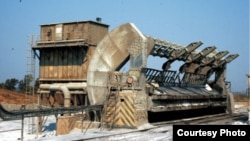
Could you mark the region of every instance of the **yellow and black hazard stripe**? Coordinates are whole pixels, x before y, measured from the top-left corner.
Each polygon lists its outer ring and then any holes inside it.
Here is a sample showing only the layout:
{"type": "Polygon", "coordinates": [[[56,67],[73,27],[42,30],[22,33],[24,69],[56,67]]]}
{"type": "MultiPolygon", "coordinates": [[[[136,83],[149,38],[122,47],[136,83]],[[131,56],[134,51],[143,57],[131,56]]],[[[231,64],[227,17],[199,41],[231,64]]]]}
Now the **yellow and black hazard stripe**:
{"type": "Polygon", "coordinates": [[[120,96],[117,101],[114,116],[114,122],[113,120],[114,126],[119,127],[136,128],[135,112],[134,101],[134,97],[129,95],[125,96],[120,96]]]}

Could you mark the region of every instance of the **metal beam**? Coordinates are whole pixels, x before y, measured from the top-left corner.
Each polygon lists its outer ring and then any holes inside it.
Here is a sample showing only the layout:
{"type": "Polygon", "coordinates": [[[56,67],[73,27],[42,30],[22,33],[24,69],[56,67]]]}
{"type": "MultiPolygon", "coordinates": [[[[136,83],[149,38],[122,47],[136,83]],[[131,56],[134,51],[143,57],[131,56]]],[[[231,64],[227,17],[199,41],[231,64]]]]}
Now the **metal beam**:
{"type": "Polygon", "coordinates": [[[229,55],[224,59],[216,61],[213,63],[212,68],[217,68],[225,64],[229,63],[235,59],[240,55],[238,54],[233,54],[229,55]]]}
{"type": "Polygon", "coordinates": [[[210,46],[212,47],[207,47],[201,51],[197,53],[193,53],[188,56],[186,62],[186,63],[190,63],[196,61],[200,59],[202,59],[208,55],[208,54],[212,52],[217,48],[214,46],[210,46]]]}
{"type": "Polygon", "coordinates": [[[95,105],[83,106],[85,105],[79,106],[63,107],[53,108],[39,109],[31,110],[27,110],[23,109],[18,111],[10,111],[6,110],[0,103],[0,117],[4,120],[16,120],[28,117],[49,116],[47,115],[69,114],[72,113],[80,112],[84,110],[90,111],[95,110],[97,111],[102,109],[103,106],[101,105],[95,105]]]}

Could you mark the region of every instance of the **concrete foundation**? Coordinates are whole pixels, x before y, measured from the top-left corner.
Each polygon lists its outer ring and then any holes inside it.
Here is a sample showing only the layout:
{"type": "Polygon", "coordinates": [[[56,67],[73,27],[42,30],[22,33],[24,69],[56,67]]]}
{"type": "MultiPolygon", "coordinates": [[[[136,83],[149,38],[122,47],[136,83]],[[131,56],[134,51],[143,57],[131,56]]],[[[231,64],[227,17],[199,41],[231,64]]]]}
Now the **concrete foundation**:
{"type": "Polygon", "coordinates": [[[57,117],[56,130],[56,134],[59,135],[68,134],[71,130],[75,128],[75,124],[80,118],[80,116],[59,116],[61,117],[57,117]]]}

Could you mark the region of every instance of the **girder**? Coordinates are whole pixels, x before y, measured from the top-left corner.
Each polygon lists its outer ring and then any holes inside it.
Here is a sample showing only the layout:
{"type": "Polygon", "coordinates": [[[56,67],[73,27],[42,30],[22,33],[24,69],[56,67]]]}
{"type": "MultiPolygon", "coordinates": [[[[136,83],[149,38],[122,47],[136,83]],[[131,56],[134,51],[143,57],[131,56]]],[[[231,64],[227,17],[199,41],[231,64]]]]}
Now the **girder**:
{"type": "Polygon", "coordinates": [[[221,59],[229,53],[227,50],[218,52],[214,50],[216,50],[216,46],[212,46],[204,48],[202,51],[196,50],[199,47],[203,44],[201,41],[191,43],[185,47],[185,46],[174,43],[168,41],[155,38],[148,36],[148,38],[150,38],[154,40],[154,44],[152,49],[149,54],[153,56],[163,57],[168,59],[169,62],[173,62],[173,60],[180,60],[185,62],[188,63],[196,62],[203,66],[208,64],[212,64],[210,63],[216,61],[218,62],[214,65],[218,64],[225,63],[229,63],[229,60],[231,60],[230,62],[235,59],[238,55],[239,54],[235,54],[228,56],[228,59],[224,60],[225,61],[219,59],[221,59]]]}
{"type": "Polygon", "coordinates": [[[196,53],[194,52],[192,53],[187,57],[185,62],[188,63],[189,63],[201,60],[206,57],[208,57],[206,56],[217,48],[214,46],[211,47],[207,47],[201,51],[196,53]]]}
{"type": "Polygon", "coordinates": [[[225,59],[219,60],[214,63],[212,67],[215,68],[217,68],[227,63],[229,63],[239,56],[239,54],[230,54],[232,55],[228,55],[225,59]]]}
{"type": "Polygon", "coordinates": [[[212,54],[211,52],[212,55],[209,56],[204,58],[201,60],[201,64],[199,65],[204,66],[210,64],[216,60],[219,60],[220,59],[229,53],[228,51],[220,51],[222,52],[214,53],[212,54]]]}
{"type": "Polygon", "coordinates": [[[173,62],[176,60],[183,61],[184,63],[180,68],[180,72],[185,72],[194,73],[205,74],[213,68],[216,68],[220,66],[230,62],[239,56],[238,54],[234,54],[227,56],[224,60],[223,57],[225,56],[229,53],[227,50],[218,52],[216,50],[216,46],[211,46],[207,47],[200,51],[196,49],[199,47],[203,44],[201,41],[195,42],[193,42],[186,46],[186,47],[181,45],[164,40],[159,39],[148,36],[147,38],[153,40],[154,42],[152,49],[149,54],[149,55],[161,57],[167,59],[167,61],[162,65],[162,69],[164,70],[168,70],[173,62]]]}
{"type": "Polygon", "coordinates": [[[172,53],[171,51],[169,58],[167,59],[172,60],[176,59],[180,60],[184,60],[188,54],[189,54],[204,43],[200,42],[202,41],[197,41],[199,42],[195,42],[191,43],[186,47],[182,49],[174,50],[173,51],[172,53]]]}
{"type": "Polygon", "coordinates": [[[21,109],[17,111],[10,111],[6,110],[0,103],[0,117],[4,120],[15,120],[22,119],[28,117],[49,116],[47,115],[49,115],[68,114],[85,111],[91,111],[95,110],[96,111],[101,110],[103,105],[96,105],[80,106],[62,107],[53,108],[37,109],[31,110],[21,109]]]}

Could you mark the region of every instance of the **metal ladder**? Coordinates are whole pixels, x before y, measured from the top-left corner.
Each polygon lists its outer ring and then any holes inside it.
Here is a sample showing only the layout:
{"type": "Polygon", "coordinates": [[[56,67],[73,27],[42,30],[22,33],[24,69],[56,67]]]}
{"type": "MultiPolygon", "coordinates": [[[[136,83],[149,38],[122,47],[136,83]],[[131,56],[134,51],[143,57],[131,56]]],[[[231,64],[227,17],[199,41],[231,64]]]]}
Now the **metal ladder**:
{"type": "MultiPolygon", "coordinates": [[[[35,89],[35,66],[36,68],[35,54],[34,50],[32,50],[33,45],[34,47],[35,41],[35,36],[33,35],[29,35],[29,42],[28,40],[29,45],[27,48],[27,68],[25,78],[25,98],[24,100],[25,106],[30,105],[31,105],[31,109],[33,110],[35,101],[34,99],[35,89]]],[[[35,133],[36,127],[35,121],[35,117],[31,117],[27,119],[28,121],[28,132],[31,134],[35,133]]]]}
{"type": "MultiPolygon", "coordinates": [[[[119,80],[117,79],[119,81],[112,82],[109,83],[108,88],[108,92],[106,96],[102,113],[101,125],[101,129],[105,128],[105,127],[111,130],[113,128],[114,122],[115,113],[117,106],[117,100],[119,96],[120,87],[119,80]]],[[[120,76],[116,76],[114,77],[118,77],[120,76]]]]}

